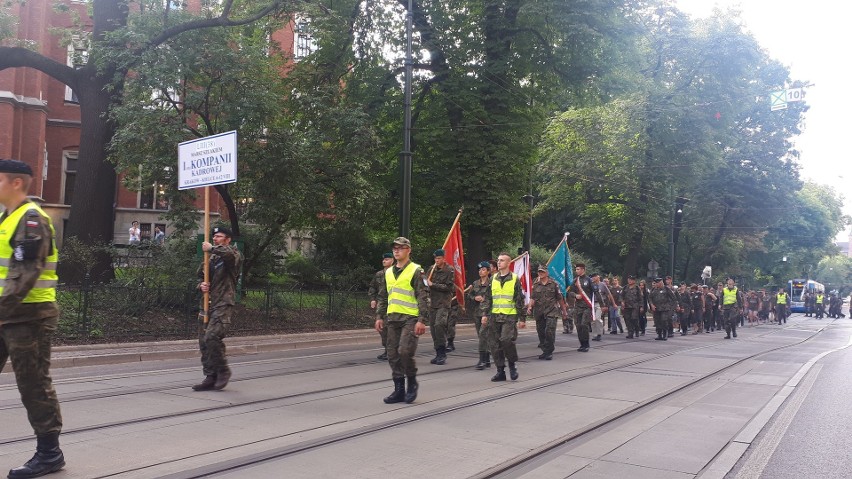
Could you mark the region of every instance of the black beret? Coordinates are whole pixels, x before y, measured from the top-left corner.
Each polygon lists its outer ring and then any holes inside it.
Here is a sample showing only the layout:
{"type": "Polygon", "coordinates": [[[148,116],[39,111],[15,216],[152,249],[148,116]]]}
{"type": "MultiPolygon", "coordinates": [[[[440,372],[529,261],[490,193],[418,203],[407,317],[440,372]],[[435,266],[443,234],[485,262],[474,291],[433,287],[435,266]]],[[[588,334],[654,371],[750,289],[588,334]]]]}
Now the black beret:
{"type": "Polygon", "coordinates": [[[635,279],[635,276],[633,275],[628,275],[627,277],[628,281],[630,279],[635,279]]]}
{"type": "Polygon", "coordinates": [[[391,259],[393,258],[393,254],[391,253],[384,253],[383,255],[383,259],[391,259]]]}
{"type": "Polygon", "coordinates": [[[16,160],[4,159],[0,159],[0,172],[4,173],[17,174],[23,174],[33,176],[33,172],[30,166],[23,162],[16,160]]]}
{"type": "Polygon", "coordinates": [[[214,234],[220,233],[224,234],[229,237],[232,237],[233,235],[230,229],[223,227],[214,227],[212,230],[212,235],[216,235],[214,234]]]}

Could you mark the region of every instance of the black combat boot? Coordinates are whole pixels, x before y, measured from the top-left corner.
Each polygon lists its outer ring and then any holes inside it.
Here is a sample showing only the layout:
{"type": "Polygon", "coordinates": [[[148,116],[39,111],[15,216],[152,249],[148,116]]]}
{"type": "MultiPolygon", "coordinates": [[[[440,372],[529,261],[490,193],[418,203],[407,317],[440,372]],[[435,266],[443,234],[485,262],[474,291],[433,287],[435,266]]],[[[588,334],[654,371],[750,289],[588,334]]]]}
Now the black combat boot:
{"type": "Polygon", "coordinates": [[[633,333],[632,332],[630,333],[626,336],[626,339],[633,339],[634,337],[633,333]]]}
{"type": "Polygon", "coordinates": [[[227,367],[218,373],[216,379],[214,386],[214,390],[220,390],[224,389],[227,385],[231,376],[231,370],[227,367]]]}
{"type": "Polygon", "coordinates": [[[385,349],[382,354],[378,355],[377,358],[379,360],[387,360],[388,358],[387,350],[385,349]]]}
{"type": "Polygon", "coordinates": [[[418,391],[419,386],[416,379],[416,376],[408,376],[407,381],[408,381],[407,390],[404,397],[405,403],[409,404],[415,401],[417,397],[418,391]]]}
{"type": "Polygon", "coordinates": [[[484,352],[480,352],[479,355],[479,361],[476,365],[475,367],[477,370],[481,370],[485,369],[486,359],[486,355],[488,354],[484,352]]]}
{"type": "Polygon", "coordinates": [[[447,342],[446,351],[449,352],[455,351],[454,340],[454,338],[450,339],[448,338],[447,342]]]}
{"type": "Polygon", "coordinates": [[[208,375],[202,382],[191,387],[195,391],[199,391],[212,390],[215,384],[216,380],[216,375],[208,375]]]}
{"type": "Polygon", "coordinates": [[[588,340],[584,340],[586,341],[581,341],[581,348],[577,351],[584,352],[588,352],[590,347],[590,344],[588,340]]]}
{"type": "Polygon", "coordinates": [[[65,465],[64,456],[60,448],[58,438],[60,433],[56,432],[37,436],[37,449],[35,455],[23,465],[9,471],[8,478],[14,479],[33,478],[42,476],[62,469],[65,465]]]}
{"type": "Polygon", "coordinates": [[[737,336],[737,334],[736,329],[732,329],[732,334],[735,339],[737,336]]]}
{"type": "Polygon", "coordinates": [[[492,382],[506,381],[506,376],[504,368],[500,367],[499,366],[497,372],[491,379],[492,382]]]}
{"type": "Polygon", "coordinates": [[[406,399],[405,388],[405,377],[400,378],[393,378],[394,386],[394,391],[382,401],[387,404],[390,404],[402,402],[406,399]]]}
{"type": "Polygon", "coordinates": [[[485,368],[489,368],[491,367],[490,354],[489,352],[485,352],[484,354],[485,362],[485,368]]]}
{"type": "Polygon", "coordinates": [[[657,337],[653,339],[656,340],[664,340],[664,334],[661,329],[657,329],[657,337]]]}
{"type": "Polygon", "coordinates": [[[435,349],[436,355],[430,362],[432,364],[438,364],[438,361],[440,357],[440,351],[439,349],[435,349]]]}
{"type": "Polygon", "coordinates": [[[509,362],[509,367],[510,373],[509,375],[512,381],[517,380],[519,376],[517,370],[515,363],[511,362],[509,362]]]}
{"type": "Polygon", "coordinates": [[[442,347],[437,350],[437,355],[436,360],[434,364],[439,365],[444,365],[446,362],[447,357],[446,354],[446,347],[442,347]]]}

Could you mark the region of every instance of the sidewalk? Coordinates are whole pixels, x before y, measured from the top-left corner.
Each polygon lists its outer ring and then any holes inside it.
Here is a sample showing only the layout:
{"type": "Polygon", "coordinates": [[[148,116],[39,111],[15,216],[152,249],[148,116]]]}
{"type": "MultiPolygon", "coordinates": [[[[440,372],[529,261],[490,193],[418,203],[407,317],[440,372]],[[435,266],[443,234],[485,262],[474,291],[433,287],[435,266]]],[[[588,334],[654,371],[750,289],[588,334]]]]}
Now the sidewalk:
{"type": "MultiPolygon", "coordinates": [[[[157,342],[55,346],[52,350],[51,368],[57,368],[101,365],[145,361],[176,359],[191,359],[200,357],[197,340],[158,341],[157,342]]],[[[381,343],[378,333],[372,329],[257,336],[231,337],[225,339],[228,355],[235,356],[268,352],[305,349],[339,345],[371,345],[379,348],[381,343]]],[[[456,326],[461,336],[469,330],[473,329],[473,324],[464,324],[456,326]]]]}

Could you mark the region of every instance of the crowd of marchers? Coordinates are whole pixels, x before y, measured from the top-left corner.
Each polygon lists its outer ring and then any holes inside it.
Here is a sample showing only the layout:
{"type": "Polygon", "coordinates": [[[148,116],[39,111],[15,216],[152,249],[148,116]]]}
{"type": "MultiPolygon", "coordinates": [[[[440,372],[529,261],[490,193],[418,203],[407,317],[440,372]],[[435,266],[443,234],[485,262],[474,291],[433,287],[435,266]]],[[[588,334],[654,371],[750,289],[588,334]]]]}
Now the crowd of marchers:
{"type": "MultiPolygon", "coordinates": [[[[374,275],[368,293],[376,315],[375,328],[381,335],[383,350],[378,359],[387,360],[391,368],[394,388],[384,403],[413,402],[418,393],[417,369],[414,357],[420,336],[430,331],[435,354],[431,364],[447,364],[447,354],[455,350],[456,321],[461,314],[473,319],[478,340],[479,359],[474,367],[479,370],[489,369],[493,360],[496,370],[490,381],[518,380],[517,329],[525,329],[527,318],[534,320],[541,351],[540,360],[552,360],[558,323],[562,319],[563,334],[577,334],[580,352],[590,352],[592,341],[602,341],[606,335],[626,334],[627,340],[646,335],[649,323],[653,325],[656,340],[665,341],[677,334],[684,336],[725,332],[724,339],[737,338],[737,327],[756,327],[762,324],[787,324],[792,298],[784,288],[751,290],[741,289],[732,278],[714,285],[681,283],[675,286],[670,276],[644,280],[628,275],[623,285],[619,277],[603,277],[597,273],[587,273],[585,264],[575,263],[572,282],[562,285],[550,276],[546,265],[538,265],[527,299],[521,286],[522,280],[510,269],[511,257],[507,252],[477,264],[478,276],[464,291],[464,305],[459,305],[453,267],[445,261],[443,248],[433,251],[434,263],[425,269],[411,261],[411,241],[401,236],[392,243],[392,251],[383,256],[383,268],[374,275]]],[[[842,300],[837,295],[805,294],[806,316],[841,317],[842,300]]]]}

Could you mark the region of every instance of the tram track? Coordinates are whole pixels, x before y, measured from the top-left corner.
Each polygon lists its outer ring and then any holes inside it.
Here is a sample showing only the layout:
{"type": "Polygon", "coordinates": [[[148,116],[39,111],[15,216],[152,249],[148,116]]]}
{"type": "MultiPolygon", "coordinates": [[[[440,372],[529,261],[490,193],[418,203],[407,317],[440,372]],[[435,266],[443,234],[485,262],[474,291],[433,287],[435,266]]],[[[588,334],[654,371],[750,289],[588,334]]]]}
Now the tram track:
{"type": "MultiPolygon", "coordinates": [[[[390,429],[434,418],[487,403],[623,369],[632,367],[671,356],[716,347],[723,343],[714,343],[684,348],[638,359],[628,358],[577,370],[577,374],[558,373],[564,377],[477,398],[426,411],[422,411],[396,419],[289,445],[164,476],[172,479],[206,477],[222,473],[238,471],[261,463],[280,459],[356,439],[390,429]]],[[[544,445],[474,476],[483,478],[498,477],[511,477],[501,475],[567,442],[581,437],[671,396],[681,391],[718,375],[756,357],[802,344],[816,337],[829,326],[832,322],[824,325],[805,338],[791,343],[763,350],[736,360],[730,364],[704,374],[679,386],[663,392],[617,414],[544,445]]],[[[191,459],[193,455],[139,468],[112,473],[101,477],[111,477],[191,459]]],[[[305,430],[294,431],[287,434],[254,442],[255,443],[313,432],[328,426],[329,424],[305,430]]],[[[751,341],[784,331],[782,327],[741,341],[751,341]]],[[[248,444],[240,444],[214,451],[205,451],[204,455],[238,449],[248,444]]],[[[357,387],[352,384],[346,388],[357,387]]],[[[614,346],[616,342],[608,344],[614,346]]]]}

